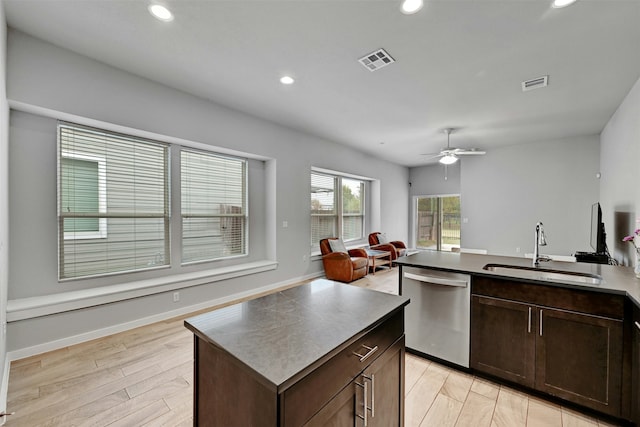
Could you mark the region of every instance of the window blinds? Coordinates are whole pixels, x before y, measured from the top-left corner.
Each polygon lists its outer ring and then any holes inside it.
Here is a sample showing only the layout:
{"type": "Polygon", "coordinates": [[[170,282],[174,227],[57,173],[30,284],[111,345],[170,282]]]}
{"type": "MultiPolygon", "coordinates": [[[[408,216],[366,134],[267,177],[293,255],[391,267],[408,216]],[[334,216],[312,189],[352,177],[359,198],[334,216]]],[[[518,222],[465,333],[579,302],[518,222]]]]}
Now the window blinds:
{"type": "Polygon", "coordinates": [[[311,247],[318,247],[320,239],[332,237],[338,237],[338,213],[336,207],[336,187],[337,177],[311,172],[311,247]]]}
{"type": "Polygon", "coordinates": [[[157,142],[68,123],[60,122],[58,126],[58,206],[59,238],[59,279],[67,279],[146,269],[169,264],[169,220],[168,145],[157,142]]]}
{"type": "Polygon", "coordinates": [[[222,156],[206,152],[181,149],[181,203],[182,225],[182,263],[190,263],[246,254],[247,213],[246,174],[247,162],[243,159],[222,156]]]}

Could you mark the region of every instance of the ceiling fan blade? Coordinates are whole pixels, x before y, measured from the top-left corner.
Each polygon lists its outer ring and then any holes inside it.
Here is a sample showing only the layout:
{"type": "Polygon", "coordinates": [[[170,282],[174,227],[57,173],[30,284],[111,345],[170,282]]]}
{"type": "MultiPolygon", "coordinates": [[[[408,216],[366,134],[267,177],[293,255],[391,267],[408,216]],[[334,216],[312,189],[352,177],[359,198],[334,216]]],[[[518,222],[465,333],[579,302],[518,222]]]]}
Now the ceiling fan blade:
{"type": "Polygon", "coordinates": [[[473,149],[464,149],[458,148],[453,151],[457,155],[483,155],[487,153],[484,151],[473,149]]]}
{"type": "Polygon", "coordinates": [[[444,155],[441,153],[428,153],[426,154],[420,154],[423,156],[428,156],[422,160],[428,160],[441,157],[444,155]]]}

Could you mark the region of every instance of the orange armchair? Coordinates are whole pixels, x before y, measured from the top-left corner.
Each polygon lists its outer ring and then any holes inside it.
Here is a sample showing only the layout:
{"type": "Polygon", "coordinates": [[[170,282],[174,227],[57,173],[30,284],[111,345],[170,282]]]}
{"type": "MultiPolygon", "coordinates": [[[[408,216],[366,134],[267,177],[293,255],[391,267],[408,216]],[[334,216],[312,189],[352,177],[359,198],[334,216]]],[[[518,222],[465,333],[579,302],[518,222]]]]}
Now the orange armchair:
{"type": "Polygon", "coordinates": [[[373,249],[389,251],[391,252],[391,260],[393,261],[406,253],[406,245],[401,241],[395,241],[387,242],[383,243],[379,241],[380,232],[374,232],[369,234],[368,238],[370,246],[373,249]],[[384,246],[384,249],[381,247],[384,246]]]}
{"type": "Polygon", "coordinates": [[[330,280],[335,280],[348,283],[363,277],[367,274],[368,268],[368,258],[365,249],[352,249],[347,252],[333,252],[329,240],[340,240],[336,238],[328,238],[320,240],[320,247],[322,255],[322,259],[326,277],[330,280]]]}

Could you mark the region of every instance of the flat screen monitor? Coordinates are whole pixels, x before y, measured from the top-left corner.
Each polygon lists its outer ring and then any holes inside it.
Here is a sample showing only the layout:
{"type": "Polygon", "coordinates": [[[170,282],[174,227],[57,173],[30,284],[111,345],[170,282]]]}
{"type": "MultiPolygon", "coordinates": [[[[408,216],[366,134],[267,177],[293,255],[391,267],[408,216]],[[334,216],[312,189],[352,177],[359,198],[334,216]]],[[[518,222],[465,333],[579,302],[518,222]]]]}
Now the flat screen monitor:
{"type": "Polygon", "coordinates": [[[601,254],[606,252],[606,246],[605,242],[606,236],[604,228],[604,224],[602,221],[602,212],[599,203],[593,203],[591,211],[591,229],[590,244],[595,252],[601,254]]]}

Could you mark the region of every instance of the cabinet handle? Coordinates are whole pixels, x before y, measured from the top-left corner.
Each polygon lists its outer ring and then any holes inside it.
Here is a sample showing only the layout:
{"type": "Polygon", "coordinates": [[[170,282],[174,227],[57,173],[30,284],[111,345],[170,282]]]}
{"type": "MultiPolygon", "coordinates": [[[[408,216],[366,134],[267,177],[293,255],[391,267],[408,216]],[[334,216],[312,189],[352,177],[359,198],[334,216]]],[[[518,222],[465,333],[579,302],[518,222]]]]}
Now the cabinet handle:
{"type": "Polygon", "coordinates": [[[362,384],[356,382],[356,385],[362,387],[363,389],[363,415],[356,414],[357,417],[363,420],[364,424],[363,423],[364,427],[367,427],[368,423],[367,412],[367,384],[364,380],[362,384]]]}
{"type": "Polygon", "coordinates": [[[532,309],[530,306],[528,309],[528,333],[531,333],[532,319],[532,309]]]}
{"type": "Polygon", "coordinates": [[[640,323],[636,321],[635,324],[635,325],[640,331],[640,323]]]}
{"type": "Polygon", "coordinates": [[[358,353],[354,351],[353,354],[358,357],[359,357],[359,361],[362,362],[368,358],[372,355],[378,350],[378,346],[370,347],[365,345],[361,345],[368,351],[367,353],[363,355],[358,353]]]}
{"type": "MultiPolygon", "coordinates": [[[[371,417],[374,418],[375,416],[375,375],[371,373],[371,377],[364,375],[363,376],[364,379],[371,381],[371,406],[368,408],[371,412],[371,417]]],[[[366,406],[366,401],[365,404],[366,406]]]]}
{"type": "Polygon", "coordinates": [[[540,315],[539,328],[539,335],[542,336],[543,336],[543,311],[541,308],[539,315],[540,315]]]}

